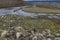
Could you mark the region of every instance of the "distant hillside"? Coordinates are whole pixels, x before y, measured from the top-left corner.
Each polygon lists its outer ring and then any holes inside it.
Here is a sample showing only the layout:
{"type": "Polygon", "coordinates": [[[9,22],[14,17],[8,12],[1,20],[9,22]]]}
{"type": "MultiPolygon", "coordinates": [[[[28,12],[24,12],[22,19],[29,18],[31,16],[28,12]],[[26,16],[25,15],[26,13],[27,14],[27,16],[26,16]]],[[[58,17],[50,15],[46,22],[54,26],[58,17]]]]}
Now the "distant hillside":
{"type": "Polygon", "coordinates": [[[60,3],[58,2],[28,2],[26,3],[33,5],[31,6],[35,5],[39,7],[43,7],[52,8],[59,8],[60,10],[60,3]]]}
{"type": "Polygon", "coordinates": [[[24,5],[24,4],[23,0],[0,0],[0,8],[3,7],[7,7],[16,6],[20,5],[18,6],[23,5],[24,5]]]}
{"type": "Polygon", "coordinates": [[[60,0],[24,0],[27,1],[60,1],[60,0]]]}

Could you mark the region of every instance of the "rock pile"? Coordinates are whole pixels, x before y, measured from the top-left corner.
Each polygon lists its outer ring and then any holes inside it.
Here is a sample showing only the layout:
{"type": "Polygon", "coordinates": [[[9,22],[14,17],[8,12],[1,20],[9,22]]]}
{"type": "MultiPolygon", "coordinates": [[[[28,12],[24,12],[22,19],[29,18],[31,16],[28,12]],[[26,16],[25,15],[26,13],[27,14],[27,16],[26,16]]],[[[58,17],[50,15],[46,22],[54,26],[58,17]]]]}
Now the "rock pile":
{"type": "Polygon", "coordinates": [[[36,29],[28,30],[23,29],[25,28],[19,27],[12,27],[8,30],[4,30],[1,34],[0,40],[60,40],[60,34],[56,33],[57,34],[52,34],[50,30],[47,29],[41,32],[41,33],[35,30],[36,29]]]}

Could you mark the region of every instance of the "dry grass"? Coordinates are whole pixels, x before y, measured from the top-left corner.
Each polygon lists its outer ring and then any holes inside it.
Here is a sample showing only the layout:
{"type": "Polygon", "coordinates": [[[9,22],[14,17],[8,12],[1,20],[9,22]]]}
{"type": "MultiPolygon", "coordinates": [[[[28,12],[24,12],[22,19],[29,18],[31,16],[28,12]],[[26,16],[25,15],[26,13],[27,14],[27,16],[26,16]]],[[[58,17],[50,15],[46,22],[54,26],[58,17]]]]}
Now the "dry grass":
{"type": "Polygon", "coordinates": [[[60,13],[60,9],[56,9],[44,8],[40,7],[42,8],[38,7],[32,7],[30,8],[25,8],[24,11],[29,12],[36,12],[47,13],[60,13]]]}
{"type": "Polygon", "coordinates": [[[60,29],[60,22],[58,20],[52,19],[47,19],[41,18],[33,19],[29,17],[25,17],[17,15],[7,15],[3,17],[0,17],[0,29],[8,29],[9,26],[16,27],[18,27],[19,26],[29,30],[30,29],[34,28],[39,31],[46,30],[44,29],[49,29],[53,31],[55,30],[55,31],[60,29]],[[12,22],[9,21],[13,20],[12,21],[12,22]]]}

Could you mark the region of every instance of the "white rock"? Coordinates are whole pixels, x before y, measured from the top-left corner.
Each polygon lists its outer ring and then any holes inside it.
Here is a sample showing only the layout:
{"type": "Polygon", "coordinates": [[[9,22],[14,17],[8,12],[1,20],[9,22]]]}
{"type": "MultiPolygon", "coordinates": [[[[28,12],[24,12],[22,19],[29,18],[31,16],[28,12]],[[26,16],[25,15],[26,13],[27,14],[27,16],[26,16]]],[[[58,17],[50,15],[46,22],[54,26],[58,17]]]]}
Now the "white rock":
{"type": "Polygon", "coordinates": [[[53,40],[50,38],[46,39],[49,40],[53,40]]]}
{"type": "Polygon", "coordinates": [[[17,32],[16,35],[17,38],[19,38],[22,33],[21,32],[17,32]]]}
{"type": "Polygon", "coordinates": [[[5,37],[5,35],[9,32],[5,30],[1,33],[1,37],[5,37]]]}

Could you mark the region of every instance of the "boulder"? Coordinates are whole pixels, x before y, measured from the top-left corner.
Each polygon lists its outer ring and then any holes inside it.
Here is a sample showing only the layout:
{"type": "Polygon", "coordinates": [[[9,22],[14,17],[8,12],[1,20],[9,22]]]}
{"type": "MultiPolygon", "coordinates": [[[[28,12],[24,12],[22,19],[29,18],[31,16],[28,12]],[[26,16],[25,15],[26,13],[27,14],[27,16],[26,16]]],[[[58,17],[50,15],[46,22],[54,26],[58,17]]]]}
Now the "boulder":
{"type": "Polygon", "coordinates": [[[9,31],[4,30],[3,32],[2,30],[1,37],[2,38],[4,38],[8,32],[9,31]]]}

